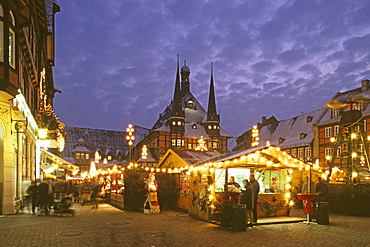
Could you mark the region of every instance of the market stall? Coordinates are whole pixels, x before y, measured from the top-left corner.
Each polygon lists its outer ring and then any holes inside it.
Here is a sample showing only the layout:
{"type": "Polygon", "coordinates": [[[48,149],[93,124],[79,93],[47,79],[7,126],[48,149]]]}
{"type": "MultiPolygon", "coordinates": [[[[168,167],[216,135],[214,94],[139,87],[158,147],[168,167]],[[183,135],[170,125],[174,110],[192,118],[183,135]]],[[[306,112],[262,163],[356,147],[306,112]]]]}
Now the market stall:
{"type": "Polygon", "coordinates": [[[226,154],[196,164],[190,168],[189,187],[190,203],[189,208],[189,212],[193,217],[209,221],[212,217],[221,201],[226,200],[232,204],[237,202],[240,191],[232,186],[227,185],[230,177],[233,176],[236,182],[243,188],[243,180],[248,179],[252,173],[258,182],[260,190],[258,197],[258,217],[288,216],[290,208],[293,204],[291,197],[292,177],[293,170],[306,169],[307,164],[291,156],[277,147],[271,146],[265,146],[226,154]]]}

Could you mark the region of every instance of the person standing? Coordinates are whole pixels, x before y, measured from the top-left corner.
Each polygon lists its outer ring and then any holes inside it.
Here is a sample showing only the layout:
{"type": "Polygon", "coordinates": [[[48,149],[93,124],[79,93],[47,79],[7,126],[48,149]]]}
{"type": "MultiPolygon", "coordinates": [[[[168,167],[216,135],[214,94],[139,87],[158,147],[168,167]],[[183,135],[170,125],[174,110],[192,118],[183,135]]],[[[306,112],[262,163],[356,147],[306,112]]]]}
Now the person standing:
{"type": "Polygon", "coordinates": [[[37,205],[38,195],[38,187],[36,181],[32,181],[31,185],[27,188],[26,192],[30,197],[31,202],[32,206],[32,210],[33,214],[35,213],[36,205],[37,205]]]}
{"type": "Polygon", "coordinates": [[[253,222],[256,223],[257,221],[257,213],[258,199],[258,195],[260,191],[260,187],[258,182],[255,178],[254,174],[251,174],[250,177],[250,182],[252,189],[252,197],[253,199],[252,204],[253,218],[253,222]]]}
{"type": "Polygon", "coordinates": [[[239,204],[244,204],[246,207],[246,223],[248,227],[253,227],[253,215],[252,211],[253,199],[252,201],[253,193],[252,186],[248,180],[245,180],[243,181],[245,189],[241,191],[241,193],[239,197],[239,204]]]}
{"type": "Polygon", "coordinates": [[[316,185],[316,191],[318,194],[319,195],[315,198],[315,202],[327,202],[329,201],[329,197],[328,184],[323,181],[321,177],[318,177],[318,183],[316,185]]]}

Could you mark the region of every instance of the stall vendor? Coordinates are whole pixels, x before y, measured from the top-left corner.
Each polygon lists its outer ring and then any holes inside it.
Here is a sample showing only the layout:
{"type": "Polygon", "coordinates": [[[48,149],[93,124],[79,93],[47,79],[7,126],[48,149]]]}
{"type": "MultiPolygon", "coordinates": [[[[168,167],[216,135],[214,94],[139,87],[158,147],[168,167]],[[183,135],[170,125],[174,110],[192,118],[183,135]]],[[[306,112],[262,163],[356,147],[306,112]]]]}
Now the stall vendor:
{"type": "Polygon", "coordinates": [[[229,181],[227,185],[229,186],[232,185],[230,186],[235,186],[236,188],[240,190],[241,187],[240,187],[239,183],[235,182],[235,178],[236,177],[232,176],[229,178],[229,181]]]}

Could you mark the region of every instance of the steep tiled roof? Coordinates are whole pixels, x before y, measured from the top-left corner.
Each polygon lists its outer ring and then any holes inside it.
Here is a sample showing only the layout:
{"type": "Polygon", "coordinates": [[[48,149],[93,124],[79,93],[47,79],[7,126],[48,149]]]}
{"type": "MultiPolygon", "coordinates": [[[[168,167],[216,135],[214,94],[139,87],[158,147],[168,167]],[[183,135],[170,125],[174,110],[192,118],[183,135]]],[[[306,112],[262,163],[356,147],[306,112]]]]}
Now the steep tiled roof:
{"type": "MultiPolygon", "coordinates": [[[[65,127],[66,137],[66,143],[65,148],[63,152],[63,157],[73,157],[73,151],[81,151],[83,147],[77,146],[78,140],[82,138],[85,142],[85,147],[93,154],[96,150],[100,150],[102,155],[106,154],[110,150],[114,154],[120,152],[125,155],[127,154],[128,148],[127,142],[125,138],[127,132],[123,131],[119,131],[96,129],[89,128],[71,127],[65,127]]],[[[149,131],[148,129],[138,126],[134,126],[135,130],[136,143],[143,139],[147,135],[149,131]]]]}
{"type": "MultiPolygon", "coordinates": [[[[211,139],[207,134],[206,130],[204,129],[203,122],[206,121],[207,113],[199,102],[194,96],[191,92],[188,92],[183,96],[182,101],[183,108],[185,115],[185,130],[184,137],[195,138],[200,138],[202,135],[204,139],[211,139]],[[194,101],[194,109],[186,108],[186,102],[190,100],[194,101]],[[194,124],[195,124],[197,128],[193,128],[194,124]]],[[[171,106],[169,106],[160,114],[159,118],[153,126],[153,130],[164,131],[170,131],[167,121],[170,115],[171,109],[170,111],[171,106]]],[[[232,136],[220,127],[220,135],[230,137],[232,136]]]]}

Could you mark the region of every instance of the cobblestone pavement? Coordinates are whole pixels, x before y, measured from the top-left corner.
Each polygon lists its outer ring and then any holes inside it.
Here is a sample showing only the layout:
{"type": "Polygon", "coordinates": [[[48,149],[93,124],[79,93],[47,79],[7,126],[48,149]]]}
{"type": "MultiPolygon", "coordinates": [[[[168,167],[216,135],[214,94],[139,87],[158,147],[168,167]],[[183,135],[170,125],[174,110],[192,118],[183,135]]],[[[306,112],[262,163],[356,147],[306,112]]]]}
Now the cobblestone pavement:
{"type": "Polygon", "coordinates": [[[365,246],[370,247],[370,217],[355,217],[330,215],[330,225],[324,225],[300,223],[294,223],[259,225],[242,232],[237,232],[221,228],[213,224],[191,218],[185,213],[173,211],[163,211],[159,214],[144,214],[140,212],[125,212],[106,204],[100,204],[98,209],[92,209],[89,205],[82,206],[76,204],[72,206],[76,211],[76,217],[68,216],[62,217],[32,215],[26,211],[22,213],[6,216],[0,215],[0,246],[130,246],[141,247],[184,246],[188,247],[235,246],[348,246],[365,246]]]}

